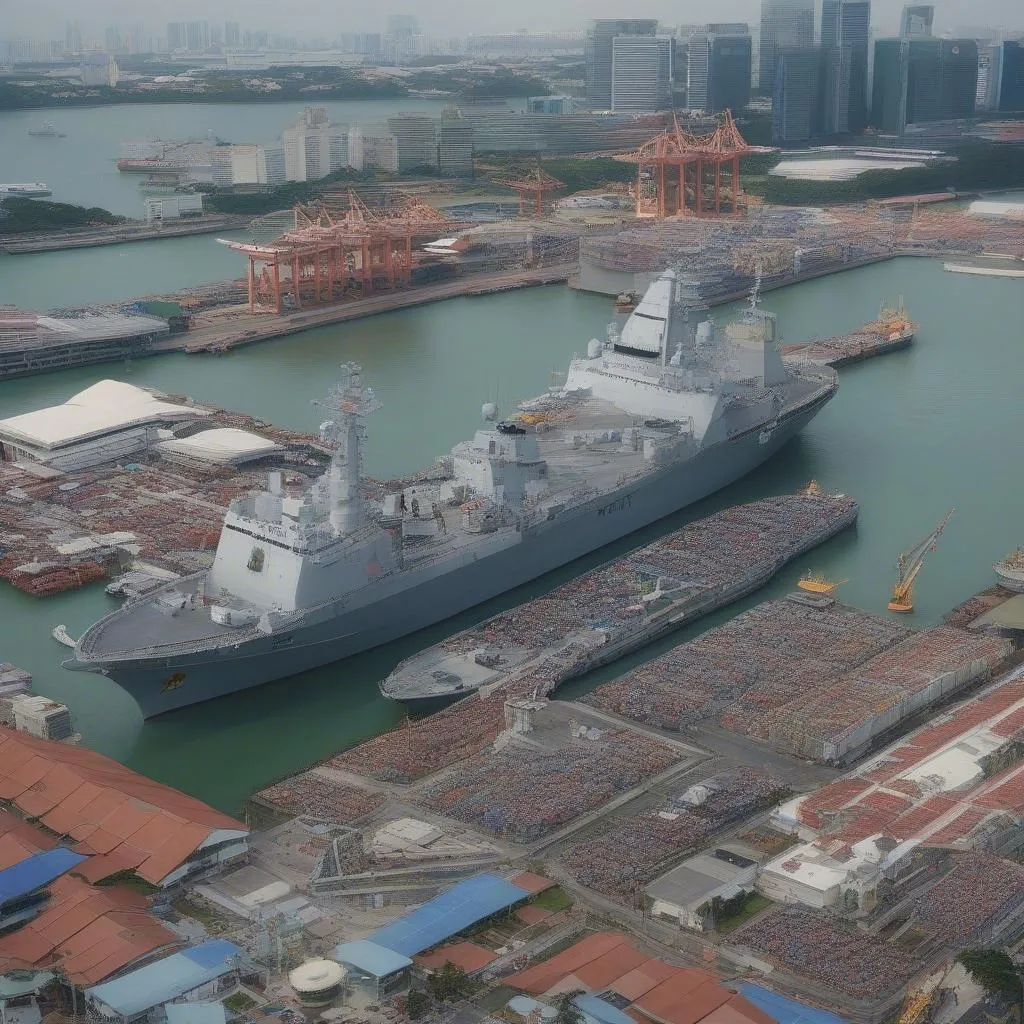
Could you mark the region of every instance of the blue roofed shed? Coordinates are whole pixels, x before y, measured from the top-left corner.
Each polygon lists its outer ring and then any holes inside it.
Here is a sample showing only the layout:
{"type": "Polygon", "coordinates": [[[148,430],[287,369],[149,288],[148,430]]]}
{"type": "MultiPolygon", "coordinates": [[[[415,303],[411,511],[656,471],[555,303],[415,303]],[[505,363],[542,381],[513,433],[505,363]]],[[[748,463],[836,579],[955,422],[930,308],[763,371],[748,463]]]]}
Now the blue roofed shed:
{"type": "Polygon", "coordinates": [[[0,871],[0,911],[8,904],[32,894],[88,858],[63,847],[57,847],[30,856],[20,862],[0,871]]]}
{"type": "Polygon", "coordinates": [[[225,1024],[226,1018],[226,1011],[222,1003],[216,1002],[186,1002],[182,1003],[170,1003],[166,1005],[165,1010],[168,1024],[225,1024]]]}
{"type": "Polygon", "coordinates": [[[498,876],[491,874],[482,874],[463,881],[370,936],[372,942],[408,956],[412,956],[432,947],[500,911],[511,907],[527,899],[531,893],[498,876]]]}
{"type": "Polygon", "coordinates": [[[408,987],[411,973],[412,961],[409,957],[367,939],[362,939],[339,944],[334,951],[334,959],[349,969],[349,982],[367,991],[375,999],[384,998],[408,987]]]}
{"type": "Polygon", "coordinates": [[[145,1014],[152,1008],[190,995],[197,999],[207,999],[232,986],[237,979],[243,950],[226,940],[215,939],[181,951],[115,979],[87,989],[85,998],[104,1016],[128,1021],[145,1014]]]}
{"type": "Polygon", "coordinates": [[[595,995],[581,994],[574,999],[575,1004],[583,1011],[586,1016],[601,1024],[637,1024],[632,1018],[611,1003],[595,995]]]}
{"type": "Polygon", "coordinates": [[[739,985],[739,993],[759,1009],[773,1018],[780,1024],[849,1024],[844,1019],[826,1011],[799,1002],[757,985],[749,983],[739,985]]]}

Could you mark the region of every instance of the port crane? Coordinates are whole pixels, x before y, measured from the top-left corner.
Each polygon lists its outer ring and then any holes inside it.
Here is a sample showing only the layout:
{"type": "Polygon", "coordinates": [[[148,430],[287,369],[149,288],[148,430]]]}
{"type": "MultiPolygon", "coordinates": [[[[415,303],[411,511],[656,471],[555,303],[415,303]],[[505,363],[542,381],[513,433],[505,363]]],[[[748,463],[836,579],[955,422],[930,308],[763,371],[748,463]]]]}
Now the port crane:
{"type": "Polygon", "coordinates": [[[924,564],[925,555],[935,549],[935,544],[947,525],[955,509],[951,509],[940,523],[931,533],[908,550],[900,554],[897,561],[898,579],[892,590],[892,595],[888,605],[888,610],[900,613],[909,613],[913,611],[913,591],[916,579],[924,564]]]}

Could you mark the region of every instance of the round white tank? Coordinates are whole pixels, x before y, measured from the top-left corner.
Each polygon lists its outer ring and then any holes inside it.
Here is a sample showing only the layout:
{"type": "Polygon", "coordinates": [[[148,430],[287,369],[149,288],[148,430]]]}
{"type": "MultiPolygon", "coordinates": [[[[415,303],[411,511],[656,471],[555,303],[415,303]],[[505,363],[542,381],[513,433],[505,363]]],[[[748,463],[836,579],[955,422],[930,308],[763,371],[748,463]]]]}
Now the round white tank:
{"type": "Polygon", "coordinates": [[[597,339],[591,339],[588,344],[587,353],[588,359],[595,359],[600,357],[602,353],[603,347],[602,343],[597,339]]]}
{"type": "Polygon", "coordinates": [[[698,345],[710,345],[713,335],[713,325],[711,321],[704,321],[698,324],[696,332],[696,340],[698,345]]]}
{"type": "Polygon", "coordinates": [[[304,1005],[311,1006],[325,1005],[333,1001],[341,994],[346,974],[345,968],[336,962],[325,958],[309,959],[289,973],[289,983],[304,1005]]]}

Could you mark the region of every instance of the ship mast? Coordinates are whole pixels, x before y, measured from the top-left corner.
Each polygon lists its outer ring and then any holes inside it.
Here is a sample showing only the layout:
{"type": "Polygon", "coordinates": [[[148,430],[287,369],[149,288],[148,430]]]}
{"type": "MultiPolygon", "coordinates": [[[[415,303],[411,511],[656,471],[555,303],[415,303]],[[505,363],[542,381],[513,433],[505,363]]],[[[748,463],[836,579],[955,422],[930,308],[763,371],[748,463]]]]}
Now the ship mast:
{"type": "Polygon", "coordinates": [[[320,425],[319,432],[322,440],[334,450],[326,475],[329,518],[333,533],[339,537],[351,534],[363,523],[363,515],[360,488],[362,461],[362,445],[364,438],[362,418],[382,407],[372,389],[363,387],[360,367],[354,363],[343,363],[340,382],[330,390],[326,399],[312,404],[329,411],[332,417],[320,425]]]}

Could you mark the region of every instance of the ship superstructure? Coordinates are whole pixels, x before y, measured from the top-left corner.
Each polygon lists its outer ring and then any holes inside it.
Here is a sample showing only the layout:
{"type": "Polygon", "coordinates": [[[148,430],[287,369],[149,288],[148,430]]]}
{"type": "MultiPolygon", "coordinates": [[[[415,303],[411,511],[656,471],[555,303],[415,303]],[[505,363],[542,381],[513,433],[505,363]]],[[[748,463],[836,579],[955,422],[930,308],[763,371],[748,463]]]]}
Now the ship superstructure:
{"type": "Polygon", "coordinates": [[[808,422],[836,391],[836,376],[830,369],[784,365],[778,352],[775,317],[753,302],[740,319],[720,329],[683,293],[675,272],[668,271],[652,284],[620,333],[615,327],[571,361],[565,380],[503,420],[494,404],[484,405],[482,427],[412,482],[386,484],[371,496],[362,475],[363,420],[380,405],[354,365],[345,365],[319,431],[334,453],[325,474],[305,489],[272,472],[267,490],[235,501],[228,512],[213,564],[209,571],[172,582],[104,618],[83,634],[69,668],[106,673],[133,695],[147,717],[335,661],[436,622],[575,559],[708,495],[758,466],[808,422]]]}

